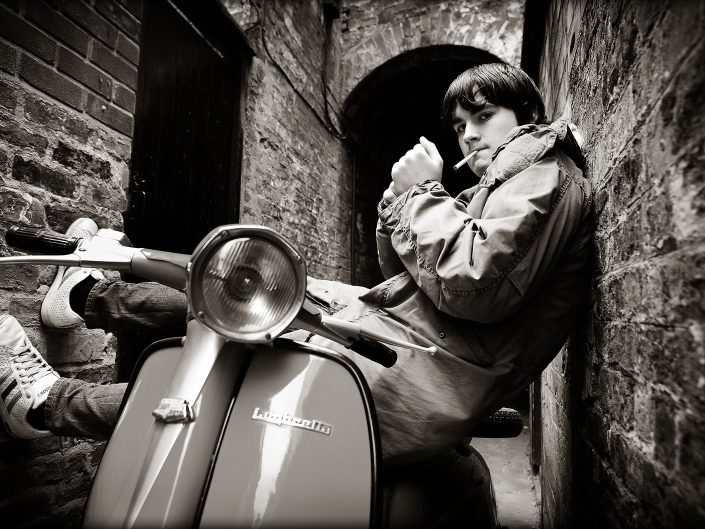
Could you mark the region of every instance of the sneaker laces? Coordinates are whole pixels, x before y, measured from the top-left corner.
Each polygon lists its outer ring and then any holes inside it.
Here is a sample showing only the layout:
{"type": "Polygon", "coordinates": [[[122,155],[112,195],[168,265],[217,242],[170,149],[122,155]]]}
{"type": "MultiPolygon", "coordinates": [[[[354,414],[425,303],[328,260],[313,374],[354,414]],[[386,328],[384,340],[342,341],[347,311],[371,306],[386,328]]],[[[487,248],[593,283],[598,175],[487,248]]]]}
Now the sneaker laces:
{"type": "Polygon", "coordinates": [[[24,348],[15,355],[15,361],[19,378],[26,396],[31,398],[30,384],[48,374],[52,373],[53,369],[31,345],[25,342],[24,348]]]}

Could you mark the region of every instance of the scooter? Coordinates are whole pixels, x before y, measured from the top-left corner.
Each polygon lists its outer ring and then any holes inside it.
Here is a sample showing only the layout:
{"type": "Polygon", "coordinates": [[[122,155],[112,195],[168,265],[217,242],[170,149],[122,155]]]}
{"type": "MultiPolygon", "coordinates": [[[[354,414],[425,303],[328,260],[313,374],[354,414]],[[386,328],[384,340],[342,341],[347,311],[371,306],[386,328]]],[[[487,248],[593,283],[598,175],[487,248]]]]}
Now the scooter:
{"type": "MultiPolygon", "coordinates": [[[[270,228],[251,225],[224,225],[208,233],[191,256],[120,245],[118,232],[102,229],[91,240],[70,238],[46,229],[14,226],[6,234],[7,245],[43,255],[18,255],[0,258],[0,264],[32,264],[95,267],[127,273],[186,291],[190,310],[186,336],[155,342],[144,351],[132,374],[117,424],[96,473],[82,522],[85,527],[389,527],[411,525],[430,526],[424,518],[424,500],[430,493],[411,471],[383,469],[374,405],[368,386],[356,364],[344,353],[282,336],[286,331],[301,329],[328,338],[385,367],[394,366],[397,354],[388,346],[434,351],[331,317],[307,293],[305,260],[285,238],[270,228]]],[[[489,471],[482,457],[466,442],[458,445],[457,456],[474,469],[469,482],[454,482],[441,474],[440,481],[460,490],[471,491],[469,526],[497,527],[497,512],[489,471]]],[[[479,426],[474,435],[505,437],[518,435],[523,427],[518,412],[504,408],[479,426]]]]}

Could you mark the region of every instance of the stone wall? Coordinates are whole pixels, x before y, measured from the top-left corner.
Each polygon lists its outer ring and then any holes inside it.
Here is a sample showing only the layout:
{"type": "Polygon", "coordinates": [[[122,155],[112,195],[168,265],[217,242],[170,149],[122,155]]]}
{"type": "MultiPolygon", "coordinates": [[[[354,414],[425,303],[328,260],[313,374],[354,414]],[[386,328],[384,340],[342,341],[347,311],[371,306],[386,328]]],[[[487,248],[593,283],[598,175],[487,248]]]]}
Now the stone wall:
{"type": "MultiPolygon", "coordinates": [[[[13,254],[4,244],[4,232],[13,224],[44,226],[63,232],[76,217],[90,216],[104,226],[121,228],[121,211],[125,208],[139,49],[141,3],[137,1],[116,2],[100,0],[89,3],[74,1],[44,3],[32,0],[8,0],[0,4],[0,241],[0,255],[13,254]]],[[[0,434],[0,523],[6,527],[20,526],[22,522],[53,527],[77,525],[93,472],[104,445],[70,438],[50,438],[34,442],[10,440],[2,430],[0,434]]],[[[55,267],[0,267],[0,313],[12,313],[25,327],[32,341],[61,374],[103,383],[113,379],[116,348],[115,338],[100,331],[80,328],[67,333],[43,328],[39,321],[39,307],[55,272],[55,267]]]]}
{"type": "MultiPolygon", "coordinates": [[[[140,2],[110,0],[51,2],[17,1],[0,4],[0,195],[0,237],[12,223],[47,227],[63,232],[76,217],[90,216],[101,225],[121,229],[126,200],[137,76],[140,2]]],[[[258,53],[250,69],[245,100],[240,222],[265,224],[284,232],[305,255],[312,275],[349,281],[350,179],[345,150],[333,122],[338,113],[339,41],[335,12],[325,17],[321,3],[234,2],[230,9],[248,33],[258,53]],[[328,100],[324,102],[321,72],[325,69],[328,100]],[[266,41],[259,30],[267,29],[266,41]],[[324,56],[330,67],[323,68],[324,56]]],[[[0,513],[5,523],[33,526],[76,526],[103,444],[65,438],[53,438],[32,442],[13,441],[1,432],[0,513]]],[[[114,381],[117,343],[113,335],[80,327],[69,332],[46,329],[39,321],[39,307],[56,270],[52,267],[26,267],[0,268],[0,312],[14,314],[27,330],[31,340],[61,374],[98,382],[114,381]]],[[[3,244],[0,249],[5,256],[13,252],[3,244]]]]}
{"type": "Polygon", "coordinates": [[[553,115],[567,113],[585,134],[589,177],[594,188],[596,221],[594,281],[591,311],[581,332],[544,373],[542,381],[543,417],[542,501],[544,527],[703,527],[705,520],[702,498],[705,493],[705,392],[705,298],[705,179],[703,174],[705,126],[702,109],[705,95],[705,3],[693,0],[678,2],[598,2],[553,0],[545,12],[545,37],[539,81],[553,115]]]}

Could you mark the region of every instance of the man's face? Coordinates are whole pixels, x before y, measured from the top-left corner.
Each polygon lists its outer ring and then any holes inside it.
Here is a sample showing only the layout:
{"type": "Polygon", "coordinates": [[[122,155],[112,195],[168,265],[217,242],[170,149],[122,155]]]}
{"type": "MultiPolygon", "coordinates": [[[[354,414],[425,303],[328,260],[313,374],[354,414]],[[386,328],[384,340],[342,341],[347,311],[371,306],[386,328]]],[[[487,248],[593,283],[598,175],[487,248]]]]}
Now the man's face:
{"type": "Polygon", "coordinates": [[[453,128],[456,133],[458,142],[464,156],[473,151],[478,151],[476,155],[467,162],[474,173],[480,177],[484,174],[491,161],[492,155],[498,147],[506,141],[505,137],[511,129],[519,125],[514,111],[506,107],[494,105],[488,102],[477,111],[469,111],[457,104],[453,114],[452,122],[453,128]]]}

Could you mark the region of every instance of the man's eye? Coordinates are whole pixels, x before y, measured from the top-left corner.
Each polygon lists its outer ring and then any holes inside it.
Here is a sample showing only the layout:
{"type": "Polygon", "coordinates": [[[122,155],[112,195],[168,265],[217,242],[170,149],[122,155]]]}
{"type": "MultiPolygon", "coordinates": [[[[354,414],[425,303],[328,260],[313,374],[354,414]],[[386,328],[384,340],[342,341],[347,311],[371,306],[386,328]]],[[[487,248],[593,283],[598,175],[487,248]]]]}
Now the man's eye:
{"type": "Polygon", "coordinates": [[[486,121],[492,117],[493,113],[491,112],[484,112],[480,114],[479,119],[482,121],[486,121]]]}

